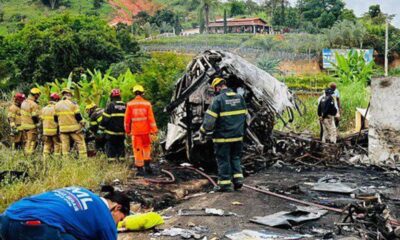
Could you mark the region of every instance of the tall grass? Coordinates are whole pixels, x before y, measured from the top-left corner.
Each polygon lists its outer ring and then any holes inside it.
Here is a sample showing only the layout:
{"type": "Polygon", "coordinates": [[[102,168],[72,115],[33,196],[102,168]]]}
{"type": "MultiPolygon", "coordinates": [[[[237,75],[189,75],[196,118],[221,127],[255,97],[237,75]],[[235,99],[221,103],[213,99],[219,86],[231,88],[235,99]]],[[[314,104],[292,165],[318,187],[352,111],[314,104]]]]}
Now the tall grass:
{"type": "Polygon", "coordinates": [[[69,186],[82,186],[94,190],[98,190],[100,183],[110,183],[113,179],[118,179],[122,181],[126,181],[128,174],[128,163],[108,163],[105,157],[101,156],[93,158],[83,159],[77,159],[72,156],[68,157],[44,158],[39,154],[29,157],[25,156],[21,151],[14,151],[4,148],[0,148],[0,171],[19,171],[24,172],[29,176],[24,179],[13,179],[6,177],[0,184],[0,212],[4,211],[10,204],[26,196],[41,193],[53,189],[69,186]]]}

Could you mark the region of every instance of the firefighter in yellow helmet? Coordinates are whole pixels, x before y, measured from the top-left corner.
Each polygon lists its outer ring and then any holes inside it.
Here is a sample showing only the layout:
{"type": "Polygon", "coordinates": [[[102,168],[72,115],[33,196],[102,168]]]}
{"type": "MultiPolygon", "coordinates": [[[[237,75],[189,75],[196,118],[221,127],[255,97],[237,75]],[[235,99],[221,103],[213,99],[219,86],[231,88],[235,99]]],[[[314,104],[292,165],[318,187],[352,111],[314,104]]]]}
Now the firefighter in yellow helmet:
{"type": "Polygon", "coordinates": [[[62,93],[62,99],[55,106],[55,110],[58,121],[60,136],[62,152],[63,157],[70,154],[70,148],[71,138],[77,146],[79,152],[79,156],[85,158],[87,157],[87,150],[84,135],[82,131],[83,130],[84,122],[80,112],[79,105],[72,101],[72,91],[69,89],[63,89],[61,93],[62,93]]]}
{"type": "Polygon", "coordinates": [[[12,149],[22,149],[23,145],[23,137],[21,125],[21,106],[22,102],[26,99],[25,95],[22,93],[16,93],[14,97],[14,102],[8,109],[8,121],[11,128],[11,139],[12,149]]]}
{"type": "Polygon", "coordinates": [[[22,102],[21,107],[21,128],[24,132],[24,136],[26,140],[25,147],[25,153],[28,155],[32,154],[36,146],[37,142],[38,135],[39,119],[39,114],[40,108],[38,104],[39,96],[40,98],[41,93],[40,89],[36,88],[31,88],[29,96],[25,101],[22,102]]]}
{"type": "Polygon", "coordinates": [[[60,100],[60,96],[56,93],[52,93],[50,96],[50,100],[48,105],[41,110],[40,117],[42,121],[43,129],[43,136],[44,140],[43,153],[44,156],[48,156],[52,151],[55,156],[61,156],[61,144],[58,132],[58,119],[56,115],[55,108],[56,103],[60,100]]]}

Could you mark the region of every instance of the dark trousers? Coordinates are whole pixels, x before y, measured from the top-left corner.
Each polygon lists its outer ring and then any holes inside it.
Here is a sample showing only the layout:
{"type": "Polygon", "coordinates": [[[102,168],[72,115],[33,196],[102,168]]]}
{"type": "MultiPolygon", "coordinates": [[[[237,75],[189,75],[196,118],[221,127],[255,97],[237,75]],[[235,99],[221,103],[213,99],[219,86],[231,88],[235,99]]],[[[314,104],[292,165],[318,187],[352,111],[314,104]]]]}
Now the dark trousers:
{"type": "Polygon", "coordinates": [[[232,180],[234,185],[243,182],[243,176],[241,166],[241,159],[243,148],[243,142],[239,142],[225,143],[214,143],[214,149],[218,167],[218,175],[219,179],[218,183],[221,188],[231,188],[232,184],[232,180]]]}
{"type": "Polygon", "coordinates": [[[0,215],[0,239],[3,240],[76,240],[76,238],[71,235],[65,233],[61,233],[59,229],[49,226],[45,224],[33,225],[29,225],[24,221],[19,221],[13,220],[4,215],[0,215]]]}
{"type": "Polygon", "coordinates": [[[124,140],[125,142],[125,136],[119,136],[107,135],[106,137],[105,152],[109,161],[114,161],[124,157],[125,153],[125,145],[124,140]]]}

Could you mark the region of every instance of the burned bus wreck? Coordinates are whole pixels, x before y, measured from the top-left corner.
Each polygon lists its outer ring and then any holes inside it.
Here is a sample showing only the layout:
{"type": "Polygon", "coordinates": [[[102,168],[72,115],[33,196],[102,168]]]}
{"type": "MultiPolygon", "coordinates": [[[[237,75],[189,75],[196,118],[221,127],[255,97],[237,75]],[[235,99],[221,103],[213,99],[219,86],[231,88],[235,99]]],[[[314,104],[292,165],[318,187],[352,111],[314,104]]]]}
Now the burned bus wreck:
{"type": "Polygon", "coordinates": [[[229,52],[208,50],[196,56],[188,66],[185,75],[177,81],[171,102],[165,109],[170,115],[166,139],[164,143],[164,148],[167,159],[182,160],[188,161],[196,165],[200,163],[204,166],[212,166],[214,162],[212,143],[211,139],[205,145],[199,142],[199,130],[203,121],[203,117],[214,96],[213,90],[210,86],[211,81],[218,76],[226,79],[228,86],[238,93],[244,95],[249,112],[246,123],[245,148],[245,153],[255,152],[259,155],[272,146],[272,134],[273,126],[279,118],[284,122],[283,113],[289,121],[293,121],[293,111],[300,111],[299,102],[294,95],[290,92],[285,84],[279,81],[266,72],[238,56],[229,52]]]}

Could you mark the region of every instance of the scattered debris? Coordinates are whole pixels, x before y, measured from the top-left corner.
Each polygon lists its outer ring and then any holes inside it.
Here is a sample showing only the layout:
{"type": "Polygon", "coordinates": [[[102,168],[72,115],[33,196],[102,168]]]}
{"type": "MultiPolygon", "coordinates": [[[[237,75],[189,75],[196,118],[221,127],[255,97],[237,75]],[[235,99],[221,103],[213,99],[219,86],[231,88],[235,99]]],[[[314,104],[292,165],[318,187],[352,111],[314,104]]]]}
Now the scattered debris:
{"type": "Polygon", "coordinates": [[[237,216],[237,214],[232,212],[227,212],[221,209],[209,208],[205,208],[203,209],[180,209],[178,213],[178,215],[183,216],[237,216]]]}
{"type": "Polygon", "coordinates": [[[320,179],[319,179],[312,189],[316,191],[329,192],[339,193],[348,194],[353,193],[356,189],[349,186],[341,182],[341,180],[337,178],[330,176],[326,176],[320,179]]]}
{"type": "Polygon", "coordinates": [[[293,225],[297,225],[303,222],[313,220],[319,219],[321,216],[325,215],[328,211],[315,208],[307,207],[303,207],[297,206],[297,210],[291,212],[283,211],[270,215],[262,217],[255,217],[249,220],[252,222],[268,226],[275,227],[292,227],[293,225]]]}
{"type": "Polygon", "coordinates": [[[190,229],[176,228],[175,227],[163,230],[160,232],[152,234],[152,236],[160,237],[161,236],[167,236],[174,237],[179,236],[185,239],[190,239],[192,238],[197,239],[201,239],[206,236],[209,232],[209,230],[207,227],[199,226],[195,226],[190,229]]]}
{"type": "Polygon", "coordinates": [[[232,205],[241,206],[243,205],[243,203],[236,201],[235,201],[231,203],[232,205]]]}
{"type": "Polygon", "coordinates": [[[287,234],[279,233],[271,231],[263,230],[258,231],[245,229],[247,230],[231,232],[225,234],[225,237],[231,240],[242,240],[247,239],[256,240],[277,239],[293,240],[298,239],[303,239],[308,237],[312,237],[311,235],[291,234],[287,234]]]}

